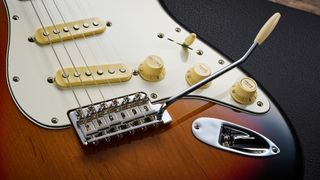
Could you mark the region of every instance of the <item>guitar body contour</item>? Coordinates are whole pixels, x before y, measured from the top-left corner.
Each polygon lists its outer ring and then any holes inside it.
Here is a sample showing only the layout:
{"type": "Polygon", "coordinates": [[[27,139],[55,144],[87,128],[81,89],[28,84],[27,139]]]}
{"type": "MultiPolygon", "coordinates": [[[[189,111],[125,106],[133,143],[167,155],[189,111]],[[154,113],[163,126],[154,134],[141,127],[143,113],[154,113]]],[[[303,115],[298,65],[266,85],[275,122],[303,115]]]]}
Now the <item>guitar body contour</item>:
{"type": "MultiPolygon", "coordinates": [[[[83,146],[73,129],[69,128],[68,119],[61,126],[51,127],[47,124],[38,122],[28,115],[17,99],[12,98],[14,91],[10,85],[8,90],[8,76],[11,77],[8,72],[10,61],[8,53],[10,44],[10,30],[8,23],[2,23],[0,30],[1,41],[0,46],[0,88],[2,107],[0,111],[0,173],[1,179],[131,179],[274,179],[294,179],[302,177],[302,163],[300,150],[294,135],[286,122],[285,118],[270,99],[268,111],[261,113],[252,113],[256,108],[243,109],[235,107],[225,99],[219,104],[202,100],[190,99],[179,100],[167,109],[173,121],[173,123],[130,136],[126,136],[122,139],[112,139],[110,143],[102,142],[97,145],[83,146]],[[274,142],[282,152],[274,156],[264,157],[252,157],[229,152],[215,148],[204,143],[195,138],[191,129],[193,121],[201,117],[211,117],[234,123],[253,130],[263,135],[274,142]],[[63,128],[59,130],[50,130],[46,128],[54,129],[63,128]]],[[[0,2],[0,22],[12,21],[14,14],[9,13],[11,17],[7,17],[5,3],[0,2]]],[[[215,97],[208,97],[205,93],[192,96],[216,101],[215,97]]],[[[74,104],[69,103],[70,109],[65,109],[65,114],[72,108],[74,104]]],[[[18,3],[27,4],[26,0],[18,3]]],[[[130,81],[125,84],[127,88],[130,81]]],[[[113,26],[117,26],[115,21],[113,26]]],[[[23,81],[23,76],[19,78],[23,81]]]]}

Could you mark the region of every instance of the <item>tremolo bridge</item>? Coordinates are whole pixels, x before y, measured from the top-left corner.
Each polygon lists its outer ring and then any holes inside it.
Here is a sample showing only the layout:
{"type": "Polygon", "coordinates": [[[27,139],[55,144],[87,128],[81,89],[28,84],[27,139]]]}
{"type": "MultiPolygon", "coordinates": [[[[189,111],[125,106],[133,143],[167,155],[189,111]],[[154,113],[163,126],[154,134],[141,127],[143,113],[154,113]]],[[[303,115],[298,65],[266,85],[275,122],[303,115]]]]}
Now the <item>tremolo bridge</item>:
{"type": "Polygon", "coordinates": [[[124,134],[133,134],[139,130],[145,130],[151,126],[157,127],[162,124],[170,123],[172,119],[166,110],[161,119],[157,119],[157,114],[161,106],[160,104],[155,105],[151,104],[147,94],[140,92],[138,93],[132,94],[109,100],[98,103],[75,109],[69,111],[68,116],[80,139],[84,145],[95,144],[101,140],[110,141],[112,137],[122,138],[124,134]]]}

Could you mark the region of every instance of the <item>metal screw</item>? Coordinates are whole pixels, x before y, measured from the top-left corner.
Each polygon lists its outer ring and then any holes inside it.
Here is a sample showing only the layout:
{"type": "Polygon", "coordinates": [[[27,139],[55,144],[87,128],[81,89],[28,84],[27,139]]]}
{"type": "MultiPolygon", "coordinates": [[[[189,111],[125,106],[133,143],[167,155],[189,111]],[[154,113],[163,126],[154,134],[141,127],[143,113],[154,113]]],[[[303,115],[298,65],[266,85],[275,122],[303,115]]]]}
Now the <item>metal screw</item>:
{"type": "Polygon", "coordinates": [[[75,30],[79,30],[80,28],[80,26],[78,25],[74,25],[73,28],[75,30]]]}
{"type": "Polygon", "coordinates": [[[260,108],[261,107],[263,106],[263,102],[259,101],[258,100],[257,104],[260,108]]]}
{"type": "Polygon", "coordinates": [[[74,75],[76,77],[80,77],[82,75],[78,72],[75,72],[74,75]]]}
{"type": "Polygon", "coordinates": [[[97,72],[98,75],[103,75],[103,73],[104,73],[102,69],[98,69],[97,72]]]}
{"type": "Polygon", "coordinates": [[[126,69],[125,68],[121,68],[118,70],[122,73],[125,73],[126,71],[126,69]]]}
{"type": "Polygon", "coordinates": [[[273,145],[272,150],[275,154],[276,153],[280,150],[276,147],[274,146],[273,145]]]}
{"type": "Polygon", "coordinates": [[[56,29],[54,30],[53,31],[54,34],[59,34],[60,32],[60,30],[56,29]]]}
{"type": "Polygon", "coordinates": [[[197,52],[196,53],[201,56],[202,55],[205,53],[201,50],[197,50],[197,52]]]}
{"type": "Polygon", "coordinates": [[[17,76],[14,76],[13,79],[14,82],[19,82],[20,80],[21,79],[17,76]]]}
{"type": "Polygon", "coordinates": [[[134,76],[138,76],[139,74],[138,70],[134,70],[133,73],[134,76]]]}
{"type": "Polygon", "coordinates": [[[106,137],[105,140],[106,142],[110,142],[111,140],[111,138],[110,137],[106,137]]]}
{"type": "Polygon", "coordinates": [[[62,76],[64,78],[68,78],[69,76],[69,74],[67,73],[63,73],[62,76]]]}
{"type": "Polygon", "coordinates": [[[48,77],[47,80],[47,82],[51,84],[54,83],[54,78],[52,77],[48,77]]]}
{"type": "Polygon", "coordinates": [[[59,120],[57,119],[59,118],[53,117],[51,120],[51,121],[53,124],[57,124],[59,120]]]}
{"type": "Polygon", "coordinates": [[[93,74],[89,71],[87,71],[85,72],[86,76],[91,76],[93,74]]]}
{"type": "Polygon", "coordinates": [[[131,130],[129,131],[130,135],[134,135],[135,134],[135,130],[131,130]]]}
{"type": "Polygon", "coordinates": [[[85,28],[89,28],[90,25],[88,23],[84,23],[83,26],[85,28]]]}
{"type": "Polygon", "coordinates": [[[164,38],[164,34],[163,33],[160,33],[157,35],[159,39],[160,37],[161,39],[164,38]]]}
{"type": "Polygon", "coordinates": [[[124,138],[123,137],[123,134],[119,134],[116,136],[120,139],[124,138]]]}
{"type": "Polygon", "coordinates": [[[153,93],[149,96],[151,96],[151,98],[156,99],[157,98],[157,94],[153,93]]]}
{"type": "Polygon", "coordinates": [[[13,18],[15,20],[19,20],[19,16],[17,15],[13,15],[12,19],[13,18]]]}
{"type": "Polygon", "coordinates": [[[181,32],[181,28],[178,27],[174,30],[177,32],[181,32]]]}
{"type": "Polygon", "coordinates": [[[226,62],[225,61],[221,59],[217,62],[221,65],[222,65],[226,62]]]}
{"type": "Polygon", "coordinates": [[[28,41],[30,42],[34,42],[35,41],[34,37],[30,36],[29,38],[28,36],[28,41]]]}
{"type": "Polygon", "coordinates": [[[95,26],[99,26],[99,22],[93,22],[94,27],[95,26]]]}
{"type": "Polygon", "coordinates": [[[69,32],[69,28],[68,27],[64,27],[63,30],[65,32],[69,32]]]}
{"type": "Polygon", "coordinates": [[[115,70],[114,69],[110,69],[107,71],[111,74],[114,74],[115,72],[115,70]]]}
{"type": "Polygon", "coordinates": [[[195,129],[198,130],[200,128],[198,124],[196,123],[194,126],[195,129]]]}
{"type": "Polygon", "coordinates": [[[45,31],[43,33],[44,36],[49,36],[50,35],[49,32],[45,31]]]}
{"type": "Polygon", "coordinates": [[[107,21],[106,25],[109,27],[113,26],[112,25],[112,22],[108,21],[107,21]]]}

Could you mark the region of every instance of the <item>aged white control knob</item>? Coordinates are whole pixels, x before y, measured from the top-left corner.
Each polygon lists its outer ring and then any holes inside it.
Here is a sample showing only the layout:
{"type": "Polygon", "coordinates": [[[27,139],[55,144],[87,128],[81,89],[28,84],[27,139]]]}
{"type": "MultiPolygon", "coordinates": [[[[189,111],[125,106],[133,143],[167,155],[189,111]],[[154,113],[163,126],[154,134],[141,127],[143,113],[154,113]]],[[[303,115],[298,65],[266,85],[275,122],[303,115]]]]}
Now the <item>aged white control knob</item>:
{"type": "Polygon", "coordinates": [[[164,63],[163,61],[159,56],[153,55],[149,56],[139,65],[139,73],[140,75],[144,80],[154,82],[162,80],[165,76],[166,70],[165,72],[164,63]]]}
{"type": "Polygon", "coordinates": [[[252,78],[246,77],[244,78],[243,78],[232,86],[230,94],[234,100],[241,104],[248,105],[254,103],[256,99],[257,95],[257,86],[256,82],[252,78]]]}
{"type": "MultiPolygon", "coordinates": [[[[185,77],[188,84],[191,86],[202,80],[211,75],[211,70],[209,66],[203,63],[198,63],[188,70],[185,77]]],[[[201,87],[201,89],[203,89],[208,88],[211,84],[211,82],[209,82],[201,87]]]]}

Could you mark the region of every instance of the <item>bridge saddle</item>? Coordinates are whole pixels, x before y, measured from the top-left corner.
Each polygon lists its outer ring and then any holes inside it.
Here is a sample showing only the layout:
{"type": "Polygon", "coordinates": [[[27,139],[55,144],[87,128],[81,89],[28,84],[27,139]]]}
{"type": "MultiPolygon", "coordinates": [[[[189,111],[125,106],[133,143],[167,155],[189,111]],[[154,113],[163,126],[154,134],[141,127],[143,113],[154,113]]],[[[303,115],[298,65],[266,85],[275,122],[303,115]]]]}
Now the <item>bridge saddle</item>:
{"type": "Polygon", "coordinates": [[[155,105],[151,104],[147,94],[140,92],[124,96],[90,105],[84,107],[71,110],[68,113],[69,118],[80,139],[84,145],[95,144],[101,140],[110,141],[112,137],[122,138],[124,134],[133,134],[139,130],[145,130],[149,127],[157,127],[160,125],[170,123],[172,119],[166,111],[161,119],[157,119],[157,113],[162,105],[159,104],[155,105]]]}

